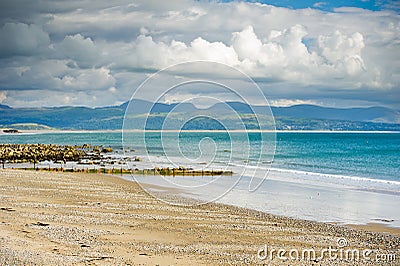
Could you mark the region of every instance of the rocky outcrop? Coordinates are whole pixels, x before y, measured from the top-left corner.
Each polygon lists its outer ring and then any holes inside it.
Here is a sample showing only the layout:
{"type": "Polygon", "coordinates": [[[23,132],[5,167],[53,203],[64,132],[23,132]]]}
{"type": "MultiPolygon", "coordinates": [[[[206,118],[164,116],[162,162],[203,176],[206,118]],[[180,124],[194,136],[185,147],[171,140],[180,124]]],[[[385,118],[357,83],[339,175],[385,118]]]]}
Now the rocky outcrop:
{"type": "MultiPolygon", "coordinates": [[[[83,159],[96,159],[101,158],[100,151],[99,147],[93,147],[87,144],[80,146],[63,145],[47,144],[0,144],[0,161],[4,162],[15,163],[33,162],[50,161],[56,162],[59,161],[79,161],[83,159]]],[[[102,152],[109,152],[108,148],[103,148],[102,152]]]]}

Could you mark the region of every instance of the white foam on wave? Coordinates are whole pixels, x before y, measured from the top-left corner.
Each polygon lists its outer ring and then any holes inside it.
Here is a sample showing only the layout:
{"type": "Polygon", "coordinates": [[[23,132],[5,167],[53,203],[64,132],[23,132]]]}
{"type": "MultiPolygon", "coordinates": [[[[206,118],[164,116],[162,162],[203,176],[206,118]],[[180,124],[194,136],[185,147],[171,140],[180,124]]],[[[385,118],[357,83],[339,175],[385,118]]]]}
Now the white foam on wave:
{"type": "Polygon", "coordinates": [[[400,193],[400,181],[380,179],[346,175],[331,174],[312,172],[298,170],[278,168],[271,167],[271,168],[260,166],[254,166],[235,163],[228,164],[232,166],[240,172],[243,172],[243,169],[250,169],[255,170],[254,178],[267,178],[277,180],[293,182],[297,183],[305,181],[314,184],[317,182],[324,185],[334,184],[335,185],[343,185],[356,188],[375,190],[382,190],[400,193]],[[267,176],[265,171],[269,171],[267,176]]]}
{"type": "MultiPolygon", "coordinates": [[[[260,165],[250,165],[237,162],[215,162],[207,166],[207,168],[221,169],[227,169],[231,170],[236,174],[250,177],[254,177],[259,179],[266,178],[279,181],[283,181],[297,183],[304,183],[304,182],[315,185],[332,186],[344,186],[357,189],[377,190],[391,192],[400,193],[400,181],[347,175],[332,174],[304,171],[300,170],[271,167],[260,165]]],[[[171,157],[167,158],[163,156],[157,156],[152,155],[148,156],[139,156],[144,160],[141,162],[134,162],[139,166],[149,168],[157,166],[158,167],[172,167],[181,166],[196,169],[201,169],[205,167],[205,165],[194,161],[186,160],[180,157],[171,157]]]]}

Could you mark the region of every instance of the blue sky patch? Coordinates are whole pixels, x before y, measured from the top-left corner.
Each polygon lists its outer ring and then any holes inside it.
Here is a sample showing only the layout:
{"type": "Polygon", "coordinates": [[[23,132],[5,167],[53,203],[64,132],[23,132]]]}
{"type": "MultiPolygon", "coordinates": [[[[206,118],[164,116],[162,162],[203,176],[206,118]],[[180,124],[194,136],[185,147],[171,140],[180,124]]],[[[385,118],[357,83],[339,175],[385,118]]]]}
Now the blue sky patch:
{"type": "MultiPolygon", "coordinates": [[[[373,11],[388,10],[394,10],[399,11],[400,7],[399,2],[395,1],[386,1],[364,0],[338,0],[334,1],[314,0],[305,0],[301,1],[285,0],[262,0],[254,1],[256,0],[245,1],[248,2],[256,2],[282,7],[296,9],[312,8],[332,12],[335,8],[346,7],[351,7],[360,8],[373,11]]],[[[232,2],[228,0],[224,0],[220,2],[232,2]]]]}

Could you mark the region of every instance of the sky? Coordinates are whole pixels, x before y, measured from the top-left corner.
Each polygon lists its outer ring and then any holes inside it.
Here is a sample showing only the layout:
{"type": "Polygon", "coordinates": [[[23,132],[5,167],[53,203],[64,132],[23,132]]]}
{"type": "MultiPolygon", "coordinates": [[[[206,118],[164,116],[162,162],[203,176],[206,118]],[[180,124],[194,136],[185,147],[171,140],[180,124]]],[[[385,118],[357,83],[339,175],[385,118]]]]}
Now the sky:
{"type": "MultiPolygon", "coordinates": [[[[175,64],[195,60],[205,60],[225,64],[246,73],[256,82],[271,105],[286,106],[297,104],[312,104],[335,107],[384,106],[400,110],[400,5],[398,1],[341,0],[335,1],[300,1],[278,0],[263,1],[139,0],[94,1],[84,0],[0,0],[0,103],[15,107],[69,106],[87,106],[91,107],[117,105],[129,100],[137,87],[154,72],[175,64]]],[[[250,103],[258,104],[256,96],[246,95],[250,103]]],[[[172,95],[168,101],[179,101],[181,97],[172,95]]],[[[189,93],[198,93],[194,87],[189,93]]],[[[149,95],[155,92],[149,89],[149,95]]]]}

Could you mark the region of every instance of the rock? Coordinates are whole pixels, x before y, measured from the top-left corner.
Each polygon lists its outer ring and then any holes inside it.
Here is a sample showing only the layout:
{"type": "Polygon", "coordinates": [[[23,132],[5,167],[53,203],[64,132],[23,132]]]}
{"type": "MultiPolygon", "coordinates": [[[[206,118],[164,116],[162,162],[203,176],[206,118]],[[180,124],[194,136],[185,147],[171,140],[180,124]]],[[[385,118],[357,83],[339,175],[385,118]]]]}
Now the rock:
{"type": "Polygon", "coordinates": [[[113,149],[109,147],[105,147],[107,148],[103,148],[101,152],[106,153],[114,152],[113,151],[113,149]]]}
{"type": "Polygon", "coordinates": [[[49,226],[49,224],[47,223],[38,222],[31,225],[43,226],[44,227],[49,226]]]}
{"type": "Polygon", "coordinates": [[[8,211],[11,212],[16,211],[14,209],[7,207],[1,207],[0,210],[8,211]]]}

